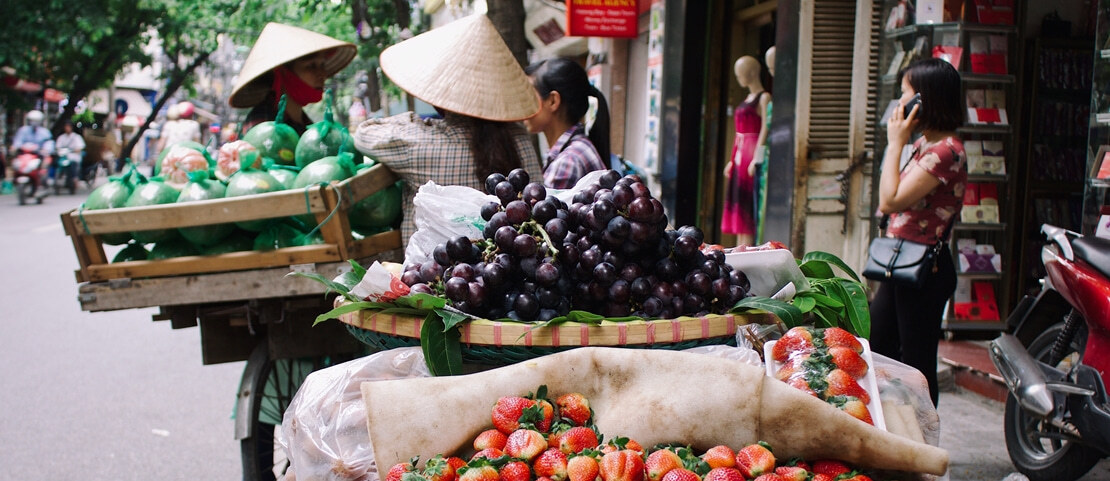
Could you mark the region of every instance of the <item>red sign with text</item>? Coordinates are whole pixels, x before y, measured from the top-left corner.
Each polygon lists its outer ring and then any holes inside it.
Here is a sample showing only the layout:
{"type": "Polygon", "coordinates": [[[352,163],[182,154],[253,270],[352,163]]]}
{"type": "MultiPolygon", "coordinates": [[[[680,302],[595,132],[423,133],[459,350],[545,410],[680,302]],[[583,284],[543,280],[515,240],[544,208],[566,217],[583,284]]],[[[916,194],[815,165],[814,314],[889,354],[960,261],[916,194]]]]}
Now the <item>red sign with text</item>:
{"type": "Polygon", "coordinates": [[[637,37],[638,31],[639,0],[567,0],[567,36],[607,37],[632,38],[637,37]]]}

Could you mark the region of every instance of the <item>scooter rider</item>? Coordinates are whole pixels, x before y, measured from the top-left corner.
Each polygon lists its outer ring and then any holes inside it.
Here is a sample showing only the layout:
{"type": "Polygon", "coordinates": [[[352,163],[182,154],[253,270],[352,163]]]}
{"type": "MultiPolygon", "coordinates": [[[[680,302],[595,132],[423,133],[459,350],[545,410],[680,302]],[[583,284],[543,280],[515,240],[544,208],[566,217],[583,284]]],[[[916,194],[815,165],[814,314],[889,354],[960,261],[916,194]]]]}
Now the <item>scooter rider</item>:
{"type": "Polygon", "coordinates": [[[53,137],[50,131],[42,126],[44,120],[44,116],[43,112],[36,110],[32,110],[25,115],[25,125],[21,126],[16,132],[13,138],[11,146],[11,153],[15,154],[26,144],[33,144],[37,146],[36,153],[44,157],[52,155],[54,146],[53,137]]]}
{"type": "Polygon", "coordinates": [[[62,178],[66,179],[66,188],[73,189],[75,180],[78,176],[81,165],[81,155],[86,146],[82,136],[74,131],[74,125],[71,121],[67,121],[64,125],[64,133],[60,135],[55,143],[55,148],[60,156],[64,156],[69,160],[68,164],[61,159],[53,165],[59,166],[67,171],[63,173],[55,171],[51,178],[57,179],[62,178]]]}

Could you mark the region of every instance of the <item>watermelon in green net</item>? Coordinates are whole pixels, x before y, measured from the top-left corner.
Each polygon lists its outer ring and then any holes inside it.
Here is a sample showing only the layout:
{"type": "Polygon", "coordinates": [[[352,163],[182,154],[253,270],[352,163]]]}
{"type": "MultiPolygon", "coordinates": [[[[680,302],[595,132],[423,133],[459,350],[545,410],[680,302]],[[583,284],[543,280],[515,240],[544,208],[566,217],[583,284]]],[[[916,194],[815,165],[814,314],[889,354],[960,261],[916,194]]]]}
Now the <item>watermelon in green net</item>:
{"type": "Polygon", "coordinates": [[[274,121],[266,121],[254,126],[243,136],[243,140],[256,147],[263,157],[268,157],[281,164],[290,165],[295,164],[295,150],[300,137],[295,130],[284,122],[286,98],[284,93],[279,103],[278,111],[274,121]]]}
{"type": "Polygon", "coordinates": [[[170,239],[155,243],[150,251],[149,256],[149,260],[160,260],[186,256],[197,255],[198,253],[197,249],[187,241],[181,238],[170,239]]]}
{"type": "Polygon", "coordinates": [[[252,232],[236,229],[229,235],[216,244],[209,246],[203,248],[202,253],[206,255],[215,255],[243,251],[251,251],[253,248],[255,235],[252,232]]]}
{"type": "MultiPolygon", "coordinates": [[[[180,194],[179,190],[168,184],[157,180],[150,180],[137,186],[128,198],[125,207],[132,207],[149,206],[174,203],[180,194]]],[[[153,243],[173,239],[178,237],[177,229],[155,229],[142,231],[132,231],[131,236],[136,240],[142,243],[153,243]]]]}
{"type": "Polygon", "coordinates": [[[142,244],[132,242],[128,244],[114,256],[111,262],[114,263],[131,261],[148,260],[149,253],[142,244]]]}
{"type": "Polygon", "coordinates": [[[352,227],[367,228],[388,228],[398,224],[402,214],[402,193],[400,185],[395,183],[363,199],[352,206],[348,213],[349,222],[352,227]]]}
{"type": "MultiPolygon", "coordinates": [[[[177,199],[177,203],[182,203],[223,198],[226,188],[221,182],[202,176],[198,173],[194,173],[189,177],[196,178],[185,185],[177,199]]],[[[234,228],[233,224],[225,223],[178,228],[178,233],[188,241],[198,246],[206,246],[215,244],[231,233],[234,228]]]]}
{"type": "Polygon", "coordinates": [[[355,152],[353,140],[348,130],[341,124],[335,121],[332,111],[333,101],[332,91],[328,88],[326,96],[324,119],[309,126],[300,137],[296,146],[295,155],[296,165],[302,168],[311,163],[325,157],[336,156],[343,152],[355,152]]]}
{"type": "Polygon", "coordinates": [[[300,171],[292,170],[293,166],[275,166],[266,171],[272,176],[283,186],[283,189],[288,189],[293,188],[293,184],[297,174],[300,171]]]}
{"type": "MultiPolygon", "coordinates": [[[[230,177],[224,196],[228,198],[279,191],[284,189],[275,178],[265,171],[251,170],[241,170],[230,177]]],[[[243,229],[254,232],[260,231],[273,221],[273,219],[260,219],[236,222],[236,225],[243,229]]]]}
{"type": "MultiPolygon", "coordinates": [[[[337,156],[326,157],[318,160],[304,167],[297,175],[293,183],[293,189],[302,189],[306,187],[322,183],[327,183],[344,180],[354,175],[355,167],[351,160],[353,155],[348,152],[337,156]]],[[[315,215],[305,214],[296,217],[303,223],[310,226],[316,226],[315,215]]]]}
{"type": "MultiPolygon", "coordinates": [[[[98,187],[90,193],[84,204],[83,210],[97,210],[124,207],[134,188],[129,175],[118,177],[113,177],[106,183],[98,187]]],[[[102,234],[98,235],[102,242],[109,245],[121,245],[127,243],[131,238],[130,233],[126,232],[102,234]]]]}

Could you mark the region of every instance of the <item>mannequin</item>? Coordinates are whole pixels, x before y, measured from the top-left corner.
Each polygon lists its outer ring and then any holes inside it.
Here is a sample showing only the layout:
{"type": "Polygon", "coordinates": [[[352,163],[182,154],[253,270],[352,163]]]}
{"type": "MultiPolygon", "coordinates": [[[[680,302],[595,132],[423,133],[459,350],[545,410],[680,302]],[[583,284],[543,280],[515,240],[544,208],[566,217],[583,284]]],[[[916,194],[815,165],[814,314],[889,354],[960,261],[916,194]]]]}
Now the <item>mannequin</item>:
{"type": "Polygon", "coordinates": [[[744,101],[735,110],[734,119],[736,131],[732,155],[725,168],[725,201],[723,209],[721,231],[725,234],[735,234],[737,245],[752,245],[756,232],[754,203],[755,199],[755,189],[753,160],[764,129],[766,109],[769,100],[760,78],[761,65],[758,60],[750,56],[743,56],[734,63],[734,73],[740,86],[748,89],[749,93],[744,101]]]}
{"type": "MultiPolygon", "coordinates": [[[[772,99],[768,94],[764,116],[764,121],[758,139],[754,159],[750,167],[751,173],[755,180],[755,220],[756,228],[755,243],[764,243],[763,234],[764,222],[766,214],[766,207],[768,176],[769,144],[767,137],[772,117],[772,99]]],[[[764,57],[768,72],[773,78],[775,66],[775,47],[771,45],[765,53],[764,57]]]]}

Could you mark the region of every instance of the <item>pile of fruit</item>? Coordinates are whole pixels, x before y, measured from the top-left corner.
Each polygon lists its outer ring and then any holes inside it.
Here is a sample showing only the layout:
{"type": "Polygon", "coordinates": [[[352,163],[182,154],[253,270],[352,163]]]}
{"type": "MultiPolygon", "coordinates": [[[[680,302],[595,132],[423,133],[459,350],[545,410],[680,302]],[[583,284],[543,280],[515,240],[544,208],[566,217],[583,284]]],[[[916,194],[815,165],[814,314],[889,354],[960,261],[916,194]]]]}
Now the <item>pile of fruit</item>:
{"type": "MultiPolygon", "coordinates": [[[[205,146],[189,141],[167,146],[154,166],[154,177],[146,178],[134,170],[99,187],[91,193],[83,206],[83,210],[91,210],[181,203],[241,196],[291,189],[301,189],[324,182],[340,181],[353,176],[363,167],[348,130],[333,120],[329,103],[324,120],[310,125],[301,136],[281,121],[284,112],[279,113],[277,121],[262,122],[247,132],[243,139],[226,143],[219,148],[215,160],[205,146]]],[[[226,224],[108,234],[99,237],[108,245],[127,245],[114,257],[113,262],[162,259],[187,255],[214,254],[246,250],[265,250],[324,242],[316,230],[316,217],[311,214],[282,219],[262,219],[226,224]]],[[[399,185],[393,185],[360,201],[347,212],[355,239],[391,229],[399,225],[401,213],[401,190],[399,185]]]]}
{"type": "Polygon", "coordinates": [[[622,176],[616,171],[607,171],[594,182],[574,194],[569,204],[548,193],[541,183],[533,182],[522,168],[505,175],[494,173],[485,180],[486,192],[498,198],[480,210],[486,222],[481,240],[456,237],[434,248],[431,260],[406,266],[401,279],[416,293],[442,295],[461,311],[483,318],[544,322],[574,311],[585,311],[613,318],[630,316],[672,318],[680,316],[726,312],[749,293],[750,284],[745,274],[727,265],[723,251],[703,248],[703,233],[694,226],[669,229],[662,204],[655,198],[637,175],[622,176]]]}
{"type": "Polygon", "coordinates": [[[546,390],[542,385],[535,395],[500,397],[491,410],[492,428],[482,432],[473,439],[473,452],[467,460],[459,456],[435,456],[421,467],[418,458],[392,466],[385,476],[385,481],[712,481],[867,481],[872,478],[836,460],[817,460],[811,463],[799,459],[777,460],[768,445],[762,442],[748,445],[736,450],[724,445],[712,447],[699,455],[687,446],[663,445],[646,449],[634,440],[620,437],[605,439],[592,423],[592,412],[587,398],[579,393],[569,393],[558,396],[553,403],[546,396],[546,390]]]}
{"type": "Polygon", "coordinates": [[[867,374],[869,366],[862,356],[863,348],[861,342],[847,331],[837,327],[818,329],[806,326],[790,328],[771,348],[771,359],[766,360],[780,365],[775,375],[779,380],[819,398],[869,424],[874,424],[867,405],[872,401],[870,395],[859,383],[867,374]]]}

